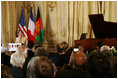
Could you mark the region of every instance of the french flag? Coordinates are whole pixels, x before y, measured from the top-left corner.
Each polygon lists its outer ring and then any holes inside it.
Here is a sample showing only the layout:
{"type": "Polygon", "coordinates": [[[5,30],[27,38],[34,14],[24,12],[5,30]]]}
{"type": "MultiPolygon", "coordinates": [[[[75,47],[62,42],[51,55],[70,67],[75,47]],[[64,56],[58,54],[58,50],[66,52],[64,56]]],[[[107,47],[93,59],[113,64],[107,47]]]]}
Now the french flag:
{"type": "Polygon", "coordinates": [[[29,22],[28,29],[28,34],[27,32],[28,36],[28,41],[33,41],[34,43],[35,39],[34,35],[35,25],[33,16],[32,9],[31,7],[29,22]]]}

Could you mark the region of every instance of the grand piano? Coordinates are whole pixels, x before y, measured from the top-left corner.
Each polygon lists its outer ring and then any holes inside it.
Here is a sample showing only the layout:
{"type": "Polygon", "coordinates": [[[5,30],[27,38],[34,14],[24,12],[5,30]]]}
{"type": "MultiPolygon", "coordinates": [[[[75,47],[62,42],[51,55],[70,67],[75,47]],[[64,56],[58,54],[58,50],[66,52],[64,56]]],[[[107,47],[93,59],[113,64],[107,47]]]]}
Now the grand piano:
{"type": "Polygon", "coordinates": [[[117,23],[104,21],[103,15],[101,14],[96,14],[92,15],[89,15],[89,17],[91,24],[95,37],[95,38],[84,39],[80,40],[75,40],[74,42],[75,46],[77,43],[82,43],[83,46],[86,51],[88,51],[92,49],[95,49],[97,46],[97,42],[101,41],[102,42],[103,42],[107,45],[111,46],[115,46],[116,49],[117,45],[117,23]]]}

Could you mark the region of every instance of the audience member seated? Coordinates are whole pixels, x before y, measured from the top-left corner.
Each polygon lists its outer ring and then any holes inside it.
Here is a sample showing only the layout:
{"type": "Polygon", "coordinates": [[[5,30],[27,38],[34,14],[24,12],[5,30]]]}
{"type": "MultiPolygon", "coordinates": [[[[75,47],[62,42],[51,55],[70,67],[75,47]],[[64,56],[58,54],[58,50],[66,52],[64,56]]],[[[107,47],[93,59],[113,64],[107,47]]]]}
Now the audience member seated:
{"type": "Polygon", "coordinates": [[[2,64],[1,67],[1,78],[12,78],[13,77],[10,71],[9,67],[2,64]]]}
{"type": "MultiPolygon", "coordinates": [[[[39,47],[35,49],[35,52],[34,56],[44,56],[48,57],[48,53],[47,52],[44,48],[40,47],[39,47]]],[[[33,55],[34,54],[29,54],[28,52],[28,55],[23,66],[23,74],[25,78],[26,76],[27,66],[33,55]]],[[[31,44],[30,47],[32,47],[31,44]]],[[[30,43],[32,43],[31,41],[30,43]]],[[[32,51],[32,53],[33,53],[33,52],[32,51]]]]}
{"type": "Polygon", "coordinates": [[[7,44],[3,44],[1,48],[1,64],[2,64],[6,65],[10,67],[10,56],[7,55],[7,53],[9,50],[9,45],[7,44]]]}
{"type": "Polygon", "coordinates": [[[55,47],[49,51],[49,58],[50,60],[52,56],[53,57],[57,52],[57,49],[55,45],[55,47]]]}
{"type": "Polygon", "coordinates": [[[61,43],[56,46],[57,48],[56,47],[57,51],[57,52],[51,59],[52,62],[55,63],[56,66],[63,66],[65,63],[65,59],[66,61],[65,56],[65,55],[67,51],[68,46],[67,42],[63,42],[61,43]]]}
{"type": "Polygon", "coordinates": [[[78,51],[84,52],[85,52],[85,51],[81,43],[77,43],[75,47],[73,48],[72,46],[67,52],[65,57],[66,59],[66,65],[69,64],[69,60],[72,52],[74,48],[77,48],[80,50],[78,51]]]}
{"type": "Polygon", "coordinates": [[[69,50],[68,48],[67,54],[66,52],[65,57],[66,61],[65,59],[65,65],[68,65],[69,64],[69,60],[72,52],[73,50],[72,46],[69,50]]]}
{"type": "MultiPolygon", "coordinates": [[[[37,47],[39,48],[35,49],[35,56],[40,56],[38,57],[43,56],[50,58],[49,57],[49,55],[47,51],[42,47],[37,47]]],[[[51,64],[53,64],[54,72],[54,77],[56,75],[57,69],[54,63],[51,64]]]]}
{"type": "Polygon", "coordinates": [[[88,59],[88,63],[87,61],[88,65],[88,70],[94,78],[106,78],[107,77],[108,79],[111,69],[111,65],[109,60],[107,56],[105,56],[107,55],[103,53],[93,52],[89,55],[88,59]]]}
{"type": "Polygon", "coordinates": [[[85,70],[86,68],[85,69],[86,63],[86,58],[85,53],[81,52],[76,52],[74,55],[74,52],[73,52],[70,58],[71,61],[72,59],[73,65],[70,69],[67,70],[67,69],[60,71],[59,70],[56,74],[56,77],[61,78],[90,78],[91,77],[89,73],[85,70]]]}
{"type": "Polygon", "coordinates": [[[25,61],[25,58],[23,54],[21,53],[15,52],[17,53],[13,53],[11,56],[10,63],[12,64],[12,68],[11,66],[10,70],[14,78],[23,78],[23,72],[22,68],[25,61]]]}
{"type": "Polygon", "coordinates": [[[28,58],[32,58],[34,55],[34,51],[33,53],[32,49],[34,45],[34,42],[32,41],[28,41],[28,58]]]}
{"type": "Polygon", "coordinates": [[[100,48],[100,52],[102,52],[106,50],[106,51],[110,51],[110,47],[106,45],[104,45],[100,48]]]}
{"type": "Polygon", "coordinates": [[[28,41],[28,48],[25,58],[26,56],[25,62],[23,66],[23,75],[25,79],[26,77],[27,66],[29,62],[34,55],[34,52],[32,50],[34,43],[33,41],[28,41]]]}
{"type": "Polygon", "coordinates": [[[54,77],[54,73],[53,66],[51,62],[47,57],[41,56],[40,57],[36,56],[38,57],[33,57],[28,64],[27,69],[27,78],[50,78],[54,77]]]}
{"type": "Polygon", "coordinates": [[[104,45],[100,48],[100,52],[104,53],[105,54],[109,57],[113,56],[113,55],[110,51],[110,47],[106,45],[104,45]]]}
{"type": "Polygon", "coordinates": [[[34,54],[35,52],[34,56],[44,56],[48,57],[49,56],[47,51],[42,47],[39,47],[35,49],[34,54]]]}
{"type": "Polygon", "coordinates": [[[73,57],[72,56],[72,60],[73,66],[72,67],[76,69],[82,70],[86,70],[84,69],[85,67],[87,57],[86,56],[83,52],[79,51],[80,52],[75,53],[73,57]]]}

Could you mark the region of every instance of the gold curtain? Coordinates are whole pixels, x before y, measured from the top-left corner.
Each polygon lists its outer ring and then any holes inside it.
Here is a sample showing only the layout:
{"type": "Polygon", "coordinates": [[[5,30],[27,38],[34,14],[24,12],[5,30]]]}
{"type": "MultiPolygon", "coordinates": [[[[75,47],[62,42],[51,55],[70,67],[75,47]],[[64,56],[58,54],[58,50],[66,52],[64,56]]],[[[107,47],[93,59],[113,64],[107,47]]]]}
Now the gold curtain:
{"type": "Polygon", "coordinates": [[[0,25],[2,25],[1,29],[3,30],[1,30],[2,34],[1,32],[2,36],[1,34],[2,38],[1,36],[2,40],[2,44],[3,43],[13,42],[15,38],[16,34],[16,22],[17,24],[16,19],[16,14],[15,10],[16,12],[15,2],[14,1],[6,2],[8,1],[3,2],[2,0],[1,6],[2,4],[1,10],[2,20],[2,24],[0,25]]]}
{"type": "Polygon", "coordinates": [[[102,4],[102,12],[104,16],[104,20],[106,21],[117,22],[117,1],[103,1],[102,4]]]}
{"type": "Polygon", "coordinates": [[[25,16],[26,26],[28,27],[29,18],[30,12],[30,7],[32,7],[32,9],[34,17],[34,21],[36,21],[37,12],[37,8],[39,7],[40,13],[41,18],[44,32],[44,39],[43,45],[46,49],[50,51],[56,44],[63,41],[67,41],[70,47],[74,45],[74,40],[79,40],[82,33],[87,33],[87,38],[94,38],[93,30],[92,30],[90,22],[88,16],[90,14],[98,14],[103,13],[104,17],[106,21],[111,21],[116,22],[117,20],[117,2],[115,1],[102,1],[102,5],[101,5],[100,6],[100,1],[1,1],[1,2],[2,24],[1,30],[2,38],[2,43],[15,42],[17,26],[18,26],[19,22],[20,15],[21,11],[21,7],[23,7],[25,16]],[[102,6],[102,11],[101,13],[100,7],[102,6]]]}
{"type": "Polygon", "coordinates": [[[67,33],[69,33],[68,38],[68,42],[70,46],[74,45],[74,40],[76,40],[80,39],[81,34],[83,33],[87,33],[87,38],[91,37],[94,38],[94,37],[91,26],[88,16],[88,15],[93,14],[99,14],[100,12],[100,8],[99,8],[100,6],[99,1],[75,1],[71,2],[68,2],[69,7],[68,11],[69,9],[69,16],[67,17],[71,17],[69,19],[69,29],[68,27],[69,32],[67,33]],[[91,36],[90,34],[91,32],[91,36]]]}

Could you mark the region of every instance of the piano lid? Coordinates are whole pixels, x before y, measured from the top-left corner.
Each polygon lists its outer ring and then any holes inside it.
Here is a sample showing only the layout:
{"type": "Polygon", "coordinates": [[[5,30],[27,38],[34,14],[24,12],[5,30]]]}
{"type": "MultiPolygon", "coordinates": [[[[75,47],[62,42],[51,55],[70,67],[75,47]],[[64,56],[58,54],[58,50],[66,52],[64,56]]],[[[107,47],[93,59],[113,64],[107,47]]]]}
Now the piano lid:
{"type": "Polygon", "coordinates": [[[101,14],[96,14],[92,15],[89,15],[89,17],[94,33],[96,38],[117,38],[117,23],[113,22],[108,22],[104,21],[103,15],[101,14]]]}

